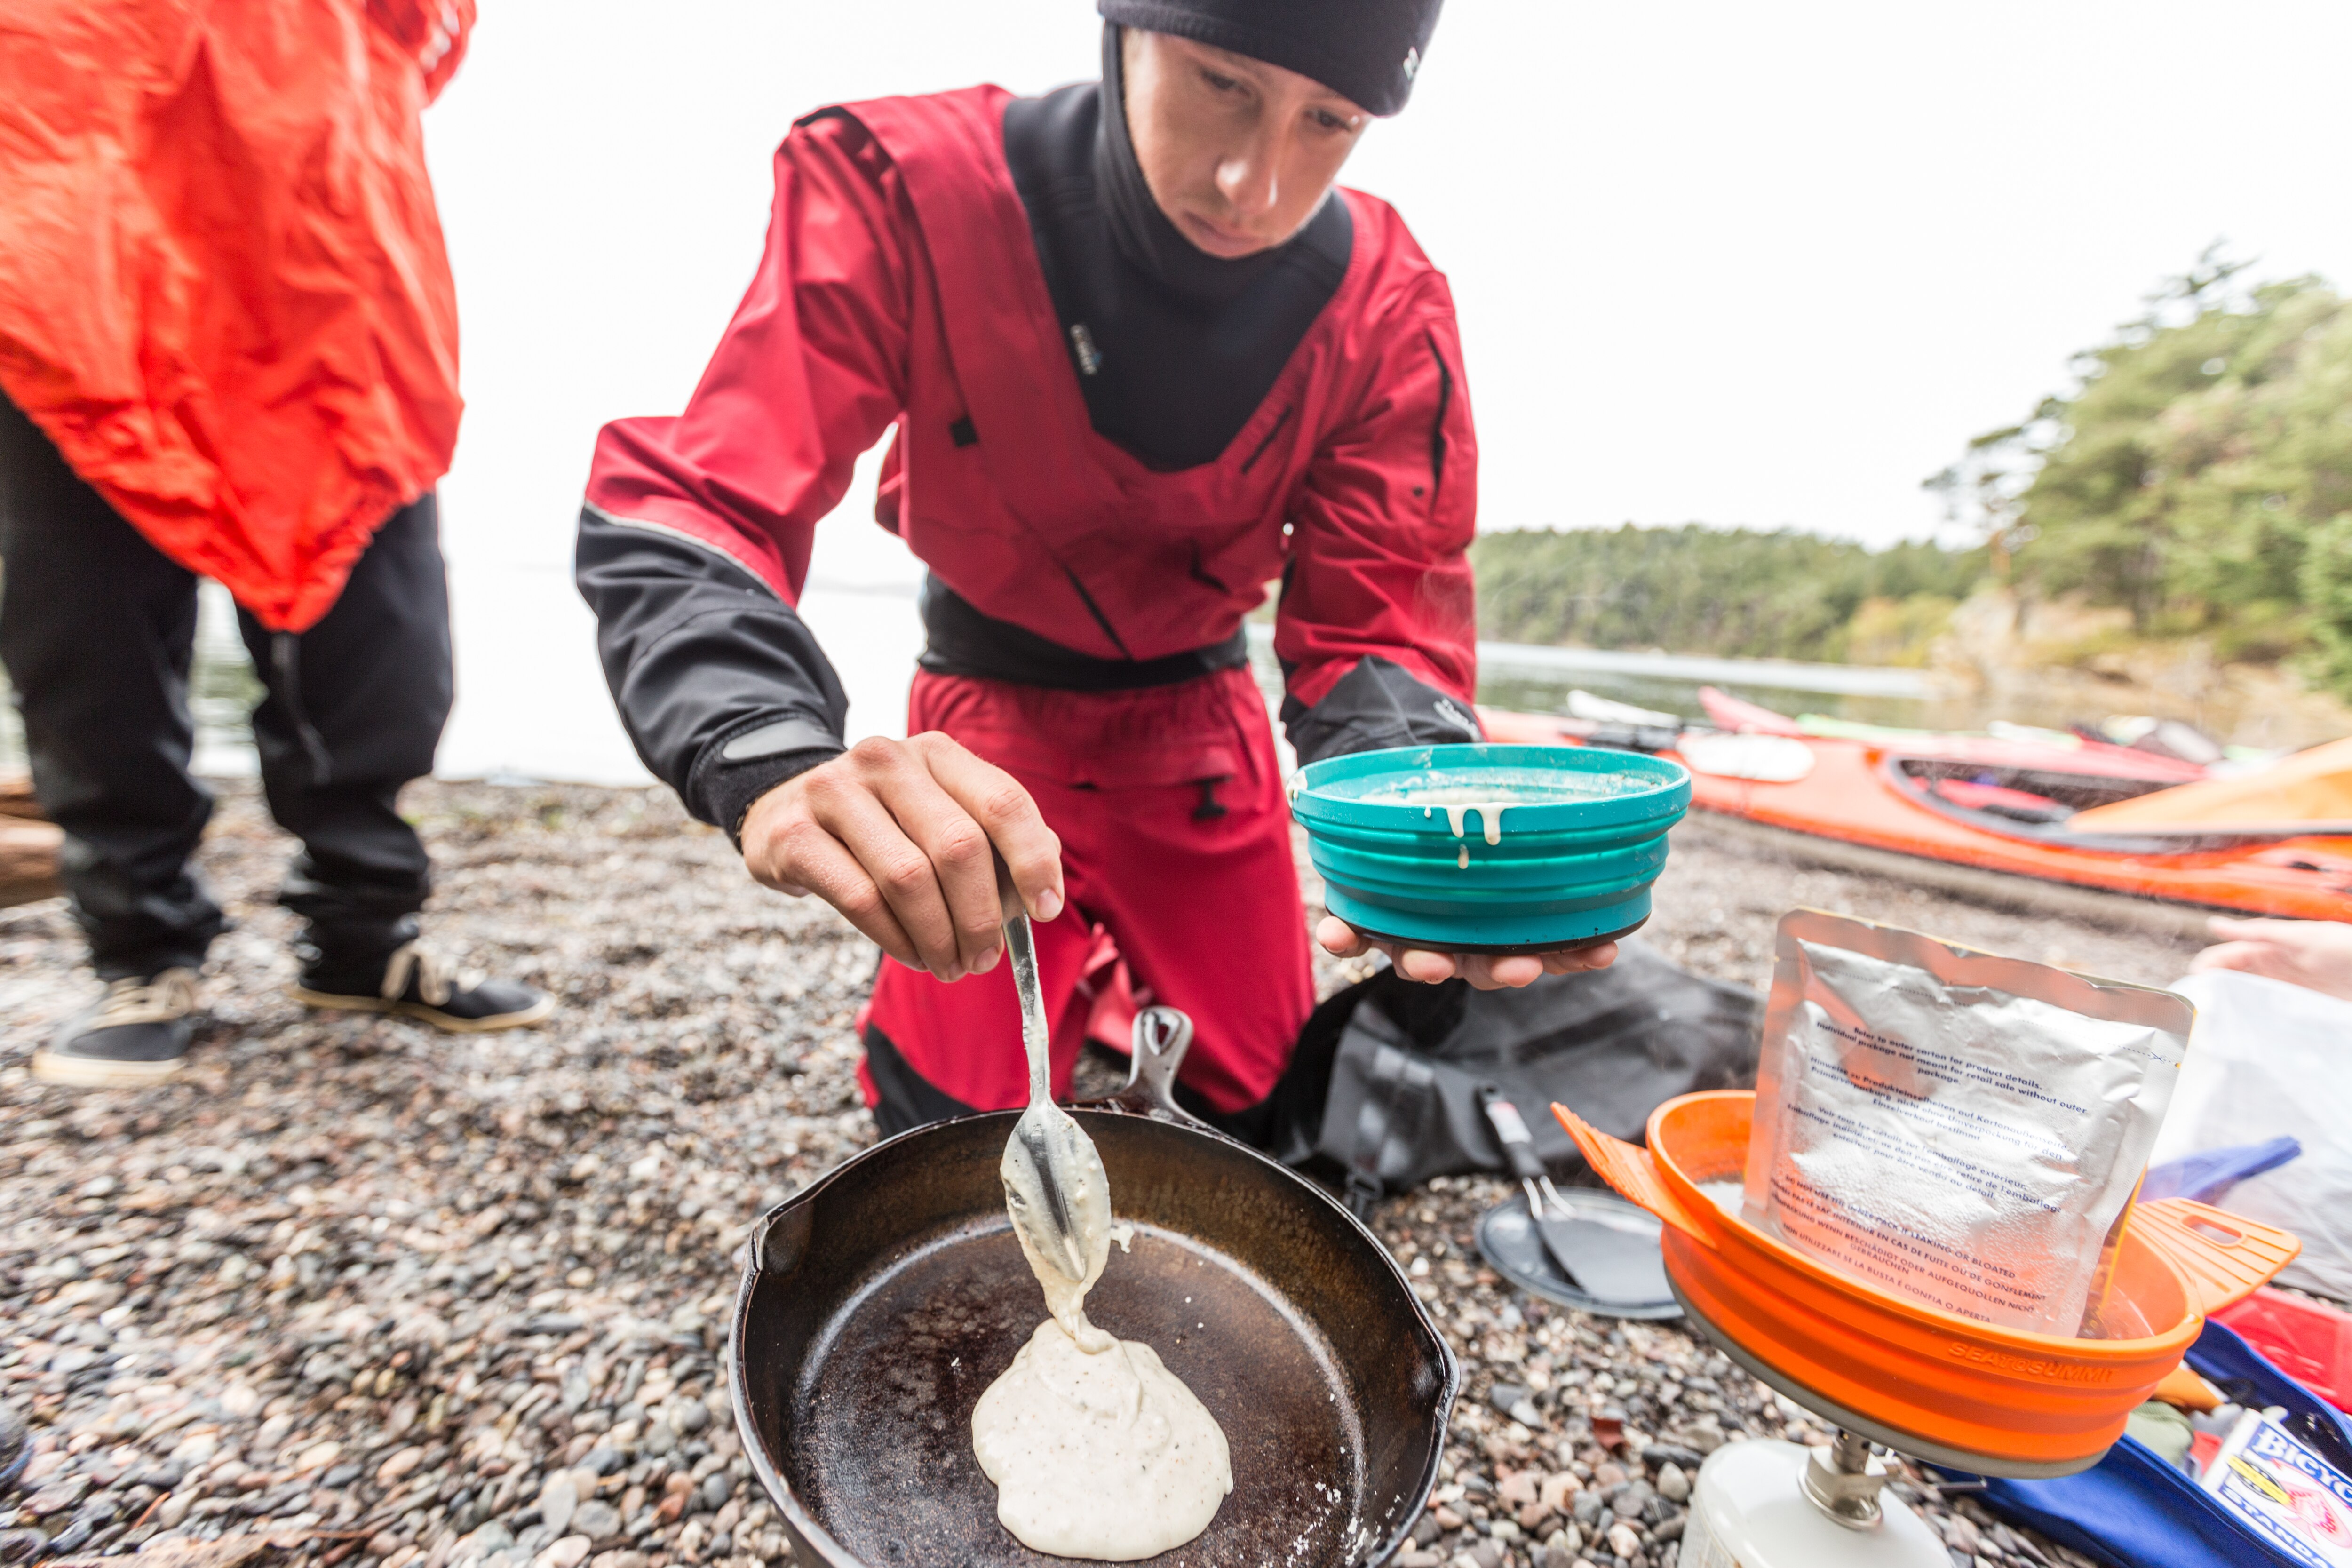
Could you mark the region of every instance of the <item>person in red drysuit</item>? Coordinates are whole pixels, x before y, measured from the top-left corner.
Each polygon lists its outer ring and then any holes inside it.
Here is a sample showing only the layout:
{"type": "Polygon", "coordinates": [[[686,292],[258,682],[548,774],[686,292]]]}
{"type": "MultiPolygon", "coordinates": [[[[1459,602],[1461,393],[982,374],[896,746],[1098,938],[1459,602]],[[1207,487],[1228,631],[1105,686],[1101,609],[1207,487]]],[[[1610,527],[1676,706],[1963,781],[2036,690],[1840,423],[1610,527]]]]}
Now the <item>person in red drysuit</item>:
{"type": "MultiPolygon", "coordinates": [[[[621,716],[646,763],[702,818],[734,833],[755,878],[832,902],[886,950],[862,1027],[866,1092],[884,1131],[1024,1101],[1026,1087],[992,865],[1001,856],[1035,925],[1058,1094],[1088,1031],[1117,1045],[1113,1013],[1144,1000],[1178,1005],[1197,1024],[1181,1084],[1193,1106],[1245,1132],[1281,1074],[1314,998],[1285,796],[1264,701],[1247,668],[1242,622],[1276,578],[1285,721],[1302,762],[1376,746],[1473,740],[1475,437],[1448,287],[1386,205],[1333,183],[1370,118],[1401,110],[1435,26],[1439,0],[1105,0],[1104,79],[1024,100],[992,87],[834,107],[800,121],[776,154],[777,193],[762,265],[683,416],[616,421],[601,432],[580,527],[577,572],[621,716]],[[877,515],[929,568],[907,742],[843,742],[846,702],[794,609],[817,521],[842,499],[855,458],[890,432],[877,515]]],[[[1530,958],[1391,953],[1410,976],[1507,985],[1610,960],[1601,949],[1530,958]]],[[[1335,952],[1364,952],[1365,939],[1330,920],[1317,934],[1335,952]]]]}

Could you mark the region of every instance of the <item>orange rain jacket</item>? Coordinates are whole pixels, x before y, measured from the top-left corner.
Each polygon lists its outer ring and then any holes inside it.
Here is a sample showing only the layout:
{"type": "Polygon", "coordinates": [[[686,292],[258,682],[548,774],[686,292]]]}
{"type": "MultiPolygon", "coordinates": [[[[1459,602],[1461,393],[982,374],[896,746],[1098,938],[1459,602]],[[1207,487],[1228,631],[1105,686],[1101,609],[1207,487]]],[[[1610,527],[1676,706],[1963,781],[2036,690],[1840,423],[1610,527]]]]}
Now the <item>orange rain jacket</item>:
{"type": "Polygon", "coordinates": [[[304,631],[328,611],[376,527],[446,471],[460,417],[455,295],[424,159],[419,113],[457,69],[475,16],[473,0],[13,0],[0,24],[0,390],[47,433],[69,463],[160,550],[191,570],[219,580],[271,629],[304,631]]]}

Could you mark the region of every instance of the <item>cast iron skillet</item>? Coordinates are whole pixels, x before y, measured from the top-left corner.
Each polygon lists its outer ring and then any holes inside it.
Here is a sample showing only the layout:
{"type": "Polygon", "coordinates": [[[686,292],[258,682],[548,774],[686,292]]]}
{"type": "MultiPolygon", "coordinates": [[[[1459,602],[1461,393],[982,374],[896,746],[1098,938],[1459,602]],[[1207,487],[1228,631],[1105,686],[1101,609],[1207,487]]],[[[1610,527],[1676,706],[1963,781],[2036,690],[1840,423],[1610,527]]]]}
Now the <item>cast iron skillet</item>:
{"type": "MultiPolygon", "coordinates": [[[[1114,1251],[1087,1309],[1098,1327],[1150,1343],[1217,1418],[1230,1443],[1235,1486],[1204,1534],[1154,1561],[1193,1568],[1327,1568],[1382,1563],[1402,1544],[1434,1485],[1458,1365],[1391,1258],[1339,1203],[1291,1171],[1187,1116],[1169,1097],[1182,1040],[1159,1053],[1139,1041],[1134,1075],[1121,1094],[1073,1109],[1102,1153],[1117,1217],[1136,1226],[1131,1252],[1114,1251]]],[[[877,1143],[767,1214],[754,1229],[732,1326],[732,1383],[738,1422],[753,1468],[782,1514],[798,1561],[842,1568],[1066,1563],[1022,1547],[996,1521],[996,1493],[971,1453],[973,1405],[1045,1316],[1042,1296],[1011,1232],[997,1169],[1017,1111],[939,1122],[877,1143]]]]}

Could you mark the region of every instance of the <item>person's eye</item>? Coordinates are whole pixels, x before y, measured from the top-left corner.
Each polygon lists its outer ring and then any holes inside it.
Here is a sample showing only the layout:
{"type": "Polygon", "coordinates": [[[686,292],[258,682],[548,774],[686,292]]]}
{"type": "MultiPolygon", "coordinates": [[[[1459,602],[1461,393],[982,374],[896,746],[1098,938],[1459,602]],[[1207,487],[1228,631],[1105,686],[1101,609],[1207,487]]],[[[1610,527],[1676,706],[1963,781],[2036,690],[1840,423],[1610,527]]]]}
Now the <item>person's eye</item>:
{"type": "Polygon", "coordinates": [[[1318,110],[1312,111],[1313,122],[1318,129],[1328,132],[1344,133],[1353,129],[1351,119],[1326,110],[1318,110]]]}
{"type": "Polygon", "coordinates": [[[1235,92],[1241,89],[1242,84],[1237,79],[1202,68],[1201,71],[1202,79],[1214,90],[1221,93],[1235,92]]]}

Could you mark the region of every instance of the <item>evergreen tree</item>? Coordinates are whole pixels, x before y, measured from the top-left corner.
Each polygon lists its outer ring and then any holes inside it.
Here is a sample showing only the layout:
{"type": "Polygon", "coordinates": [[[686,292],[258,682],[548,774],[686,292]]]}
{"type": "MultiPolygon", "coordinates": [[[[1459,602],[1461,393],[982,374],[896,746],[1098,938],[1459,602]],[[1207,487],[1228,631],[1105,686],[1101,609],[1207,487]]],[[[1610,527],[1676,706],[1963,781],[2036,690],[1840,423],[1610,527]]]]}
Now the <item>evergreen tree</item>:
{"type": "Polygon", "coordinates": [[[2309,655],[2341,689],[2352,693],[2352,309],[2320,279],[2306,276],[2241,289],[2235,281],[2246,264],[2220,259],[2217,247],[2149,300],[2147,312],[2075,361],[2079,389],[2046,402],[2026,424],[1979,437],[1963,461],[1928,482],[1975,515],[1997,548],[2014,551],[2016,582],[2030,592],[2127,607],[2142,636],[2210,635],[2222,657],[2266,659],[2309,655]]]}

